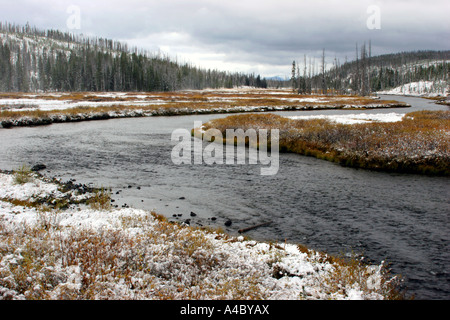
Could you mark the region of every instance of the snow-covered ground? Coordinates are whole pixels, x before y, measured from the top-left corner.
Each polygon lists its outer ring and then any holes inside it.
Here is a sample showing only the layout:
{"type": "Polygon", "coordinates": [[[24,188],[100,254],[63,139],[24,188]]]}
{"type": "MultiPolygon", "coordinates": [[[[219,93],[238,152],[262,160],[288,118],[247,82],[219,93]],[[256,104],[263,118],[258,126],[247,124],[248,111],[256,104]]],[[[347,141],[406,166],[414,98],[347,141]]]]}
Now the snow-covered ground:
{"type": "Polygon", "coordinates": [[[292,116],[288,118],[293,119],[301,119],[305,120],[312,119],[324,119],[343,124],[353,124],[373,122],[398,122],[402,120],[405,114],[394,113],[390,113],[370,114],[362,113],[360,114],[355,114],[333,115],[320,115],[298,116],[292,116]]]}
{"type": "Polygon", "coordinates": [[[94,210],[88,207],[71,207],[66,210],[44,210],[34,206],[19,206],[12,199],[35,200],[51,195],[57,197],[62,196],[56,185],[36,177],[26,184],[16,184],[10,174],[0,173],[0,299],[25,299],[29,298],[50,299],[66,298],[117,299],[157,299],[161,298],[184,299],[251,299],[256,297],[269,300],[285,299],[383,299],[387,285],[383,265],[363,266],[360,270],[339,264],[326,255],[291,244],[269,244],[202,230],[196,230],[157,219],[155,215],[145,211],[133,209],[94,210]],[[87,247],[88,255],[83,253],[87,247]]]}
{"type": "Polygon", "coordinates": [[[399,95],[414,96],[432,97],[441,96],[445,96],[450,93],[449,86],[445,81],[440,81],[436,82],[432,81],[420,81],[410,83],[388,90],[377,92],[379,94],[399,95]]]}
{"type": "MultiPolygon", "coordinates": [[[[17,99],[0,99],[0,105],[2,110],[15,111],[30,111],[34,110],[49,111],[63,110],[81,107],[102,107],[125,106],[142,106],[163,105],[167,103],[166,101],[155,99],[150,101],[146,100],[141,100],[146,96],[136,96],[134,101],[103,101],[99,102],[87,101],[57,100],[41,99],[28,97],[17,99]]],[[[97,97],[106,97],[103,93],[97,97]]],[[[118,98],[121,95],[117,95],[118,98]]]]}

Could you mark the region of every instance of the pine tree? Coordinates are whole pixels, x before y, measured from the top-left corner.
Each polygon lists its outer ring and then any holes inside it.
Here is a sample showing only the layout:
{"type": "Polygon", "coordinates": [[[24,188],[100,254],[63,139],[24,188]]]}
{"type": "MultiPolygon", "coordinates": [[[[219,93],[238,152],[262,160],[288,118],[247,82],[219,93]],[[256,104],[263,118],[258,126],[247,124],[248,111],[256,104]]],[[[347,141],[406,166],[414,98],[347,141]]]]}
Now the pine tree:
{"type": "Polygon", "coordinates": [[[296,69],[296,64],[295,59],[292,64],[292,74],[291,79],[292,91],[295,92],[297,87],[296,69]]]}

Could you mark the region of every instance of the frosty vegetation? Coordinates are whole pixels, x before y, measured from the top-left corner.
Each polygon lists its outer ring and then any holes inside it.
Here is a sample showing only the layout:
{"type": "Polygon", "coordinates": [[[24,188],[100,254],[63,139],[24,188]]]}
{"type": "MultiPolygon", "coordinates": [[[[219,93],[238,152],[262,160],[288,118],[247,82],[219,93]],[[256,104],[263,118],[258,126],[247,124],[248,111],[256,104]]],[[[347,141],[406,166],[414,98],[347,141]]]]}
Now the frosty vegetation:
{"type": "Polygon", "coordinates": [[[302,110],[339,109],[366,109],[400,107],[409,107],[405,103],[394,101],[383,101],[370,97],[346,96],[327,96],[315,95],[301,96],[294,94],[289,90],[261,89],[245,87],[232,89],[221,89],[189,90],[174,92],[142,93],[122,92],[92,92],[32,94],[20,93],[0,93],[0,122],[4,128],[19,126],[47,125],[53,123],[93,120],[102,120],[114,118],[202,114],[253,112],[302,110]]]}
{"type": "Polygon", "coordinates": [[[328,119],[290,119],[272,114],[260,115],[256,114],[231,116],[227,118],[214,120],[204,125],[205,130],[214,128],[224,132],[228,129],[269,129],[276,128],[280,130],[280,150],[314,156],[319,158],[337,162],[347,166],[389,171],[449,175],[450,171],[450,138],[449,134],[450,122],[450,111],[424,111],[406,114],[401,121],[389,122],[365,121],[369,123],[346,124],[338,123],[328,119]]]}
{"type": "Polygon", "coordinates": [[[81,199],[90,200],[95,198],[96,192],[83,192],[65,188],[62,184],[24,170],[14,173],[0,173],[0,299],[113,299],[117,300],[134,299],[314,299],[400,299],[397,289],[400,282],[398,277],[389,275],[383,261],[380,265],[365,265],[359,260],[347,261],[308,249],[300,245],[281,243],[264,243],[227,235],[217,231],[194,228],[170,222],[154,213],[129,208],[120,210],[108,208],[90,201],[76,202],[81,199]],[[58,209],[54,204],[62,199],[71,199],[69,205],[58,209]]]}

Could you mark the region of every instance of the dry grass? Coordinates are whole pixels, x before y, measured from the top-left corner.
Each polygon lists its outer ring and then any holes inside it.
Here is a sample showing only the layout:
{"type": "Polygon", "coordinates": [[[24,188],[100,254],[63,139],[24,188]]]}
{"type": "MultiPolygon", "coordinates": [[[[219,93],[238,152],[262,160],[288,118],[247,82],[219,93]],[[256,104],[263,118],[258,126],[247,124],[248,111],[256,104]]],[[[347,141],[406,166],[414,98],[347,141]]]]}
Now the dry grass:
{"type": "MultiPolygon", "coordinates": [[[[2,211],[0,218],[0,299],[63,300],[113,300],[161,299],[263,300],[286,295],[292,298],[307,299],[329,298],[338,299],[347,296],[346,288],[360,288],[367,298],[400,298],[393,294],[397,282],[382,270],[358,262],[335,258],[299,245],[299,255],[292,256],[294,246],[287,250],[287,244],[265,243],[230,236],[218,230],[191,227],[171,222],[161,215],[132,209],[112,210],[109,205],[109,193],[103,188],[92,194],[84,210],[74,207],[75,202],[68,203],[71,209],[56,206],[54,197],[44,196],[44,202],[34,199],[0,199],[2,211]],[[317,272],[305,273],[294,265],[294,274],[288,269],[293,258],[301,264],[313,265],[317,272]],[[305,282],[303,292],[290,280],[293,276],[305,282]],[[286,294],[286,286],[296,286],[286,294]],[[372,287],[371,280],[378,281],[372,287]]],[[[44,177],[36,175],[35,179],[47,182],[44,177]]]]}
{"type": "Polygon", "coordinates": [[[103,210],[103,211],[112,209],[111,208],[111,198],[110,193],[107,189],[103,188],[98,189],[94,190],[94,194],[87,202],[87,203],[92,209],[97,210],[103,210]]]}
{"type": "Polygon", "coordinates": [[[32,173],[31,169],[27,166],[26,165],[22,165],[20,168],[15,171],[14,172],[14,183],[21,185],[32,181],[33,180],[32,173]]]}
{"type": "MultiPolygon", "coordinates": [[[[166,300],[179,299],[197,299],[208,296],[218,299],[262,299],[263,295],[260,289],[255,275],[250,275],[224,282],[222,286],[217,287],[206,280],[211,270],[220,266],[221,262],[213,253],[213,248],[203,232],[173,224],[159,218],[157,225],[141,235],[130,236],[120,231],[97,232],[82,230],[73,230],[67,237],[56,231],[57,226],[39,226],[35,228],[24,227],[19,233],[0,233],[0,243],[9,243],[0,252],[1,256],[17,255],[21,258],[7,270],[3,268],[0,274],[0,287],[7,288],[28,299],[62,299],[66,300],[123,299],[146,298],[166,300]],[[128,290],[118,297],[115,288],[120,283],[125,283],[128,290]],[[14,248],[20,248],[20,256],[14,248]],[[168,255],[177,259],[167,259],[168,255]],[[72,272],[73,282],[69,278],[72,272]]],[[[128,227],[133,226],[154,225],[154,219],[150,217],[129,218],[123,223],[128,227]]]]}
{"type": "Polygon", "coordinates": [[[17,125],[43,125],[55,122],[106,119],[113,117],[121,117],[155,115],[160,115],[164,116],[203,113],[215,113],[284,110],[296,110],[320,108],[324,109],[333,108],[355,108],[370,107],[374,104],[386,107],[397,106],[401,103],[393,101],[380,101],[365,97],[349,96],[321,96],[317,95],[303,96],[279,90],[219,91],[202,91],[142,93],[96,93],[82,92],[46,94],[6,93],[0,93],[0,107],[2,99],[17,99],[18,103],[23,98],[85,103],[87,105],[68,109],[45,111],[40,110],[38,103],[30,105],[36,110],[20,110],[17,104],[4,106],[0,115],[0,119],[6,127],[17,125]],[[111,106],[100,105],[109,102],[117,103],[111,106]],[[309,102],[312,98],[316,102],[309,102]]]}
{"type": "MultiPolygon", "coordinates": [[[[264,270],[258,271],[235,268],[223,251],[217,253],[215,246],[204,231],[171,223],[156,215],[123,218],[122,229],[98,231],[79,229],[63,230],[57,223],[57,213],[45,213],[41,223],[34,227],[24,226],[19,230],[10,233],[0,220],[0,254],[2,265],[0,269],[0,292],[4,298],[19,296],[32,300],[57,299],[69,300],[144,299],[171,300],[175,299],[252,300],[267,299],[269,291],[261,284],[266,275],[264,270]],[[123,231],[139,227],[144,232],[132,234],[123,231]],[[209,278],[214,273],[220,280],[209,278]]],[[[362,288],[366,293],[374,292],[370,280],[375,274],[374,270],[356,261],[345,261],[305,249],[311,259],[319,263],[333,263],[333,270],[317,280],[322,288],[329,293],[331,298],[335,295],[346,295],[345,288],[362,288]]],[[[271,246],[263,254],[273,257],[266,262],[273,269],[272,274],[277,278],[303,276],[287,273],[279,264],[286,254],[281,246],[271,246]]],[[[394,281],[386,277],[386,283],[380,284],[387,299],[396,299],[394,281]]],[[[299,292],[299,299],[308,299],[310,295],[299,292]]],[[[378,282],[373,287],[380,286],[378,282]]]]}
{"type": "Polygon", "coordinates": [[[428,112],[424,111],[407,114],[403,121],[394,123],[372,123],[351,125],[337,124],[324,119],[301,120],[293,120],[270,114],[258,114],[238,115],[212,121],[204,126],[208,129],[215,128],[225,133],[227,129],[280,129],[280,150],[286,152],[292,152],[337,162],[349,166],[380,170],[446,175],[450,175],[450,138],[449,134],[450,122],[450,112],[428,112]]]}

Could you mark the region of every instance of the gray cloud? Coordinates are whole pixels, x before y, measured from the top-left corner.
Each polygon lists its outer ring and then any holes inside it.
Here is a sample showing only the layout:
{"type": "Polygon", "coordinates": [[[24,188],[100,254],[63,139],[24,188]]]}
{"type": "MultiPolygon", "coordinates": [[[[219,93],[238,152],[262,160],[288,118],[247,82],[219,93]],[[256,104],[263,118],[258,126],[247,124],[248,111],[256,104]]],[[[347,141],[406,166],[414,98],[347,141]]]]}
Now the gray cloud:
{"type": "Polygon", "coordinates": [[[66,22],[69,16],[66,10],[71,5],[79,6],[81,13],[81,29],[71,31],[126,41],[133,45],[153,51],[161,50],[180,59],[192,62],[196,65],[233,71],[260,72],[264,75],[288,74],[293,59],[302,59],[305,54],[319,58],[323,47],[330,61],[336,56],[342,61],[347,57],[352,60],[355,54],[355,44],[371,40],[374,54],[426,49],[441,50],[450,49],[450,24],[447,16],[450,8],[447,0],[412,1],[400,0],[343,0],[296,1],[290,0],[226,0],[201,0],[141,1],[137,0],[121,1],[104,1],[70,0],[66,1],[46,0],[35,1],[27,0],[3,1],[0,20],[23,24],[27,22],[40,28],[55,28],[67,30],[66,22]],[[371,15],[366,11],[371,4],[380,8],[381,30],[369,30],[366,21],[371,15]]]}

